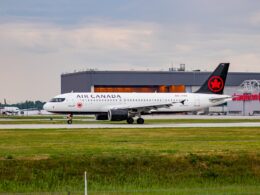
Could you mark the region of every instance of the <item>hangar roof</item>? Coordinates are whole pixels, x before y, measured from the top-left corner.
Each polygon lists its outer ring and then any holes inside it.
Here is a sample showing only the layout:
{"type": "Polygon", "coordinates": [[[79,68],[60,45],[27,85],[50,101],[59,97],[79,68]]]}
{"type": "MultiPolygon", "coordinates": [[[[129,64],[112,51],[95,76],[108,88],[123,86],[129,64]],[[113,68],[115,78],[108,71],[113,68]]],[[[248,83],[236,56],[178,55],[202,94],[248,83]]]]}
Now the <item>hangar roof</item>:
{"type": "MultiPolygon", "coordinates": [[[[61,91],[62,93],[74,91],[83,91],[90,90],[91,86],[96,85],[106,86],[107,85],[118,85],[116,86],[125,85],[133,85],[137,86],[144,85],[179,85],[194,86],[198,86],[202,85],[204,81],[208,78],[211,72],[200,72],[196,71],[192,72],[172,71],[94,71],[90,71],[78,72],[74,73],[62,74],[61,77],[61,91]]],[[[260,80],[260,73],[236,72],[229,72],[227,76],[226,86],[238,86],[245,80],[260,80]]]]}
{"type": "MultiPolygon", "coordinates": [[[[80,72],[64,74],[61,75],[61,78],[70,78],[79,79],[85,77],[89,78],[93,84],[98,85],[113,85],[111,84],[117,85],[121,84],[122,85],[152,85],[150,84],[159,85],[163,85],[161,84],[170,85],[174,84],[177,85],[182,85],[180,84],[189,85],[200,86],[207,78],[211,72],[200,72],[196,71],[192,72],[164,71],[83,71],[85,72],[80,72]]],[[[260,73],[233,72],[229,72],[227,77],[227,81],[226,85],[231,86],[237,86],[241,84],[245,80],[260,80],[260,73]]]]}

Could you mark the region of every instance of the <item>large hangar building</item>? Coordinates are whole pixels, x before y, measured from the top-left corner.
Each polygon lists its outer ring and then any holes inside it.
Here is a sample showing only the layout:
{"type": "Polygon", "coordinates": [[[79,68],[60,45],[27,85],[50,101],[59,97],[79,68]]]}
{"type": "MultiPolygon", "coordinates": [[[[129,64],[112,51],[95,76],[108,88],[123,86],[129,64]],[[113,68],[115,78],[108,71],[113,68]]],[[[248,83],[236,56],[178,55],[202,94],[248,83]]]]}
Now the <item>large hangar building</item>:
{"type": "MultiPolygon", "coordinates": [[[[62,74],[61,77],[61,93],[78,92],[155,92],[159,93],[178,92],[193,92],[197,90],[209,76],[212,72],[190,71],[114,71],[103,71],[89,70],[86,71],[62,74]]],[[[236,99],[228,104],[227,109],[227,113],[232,114],[243,115],[260,114],[260,98],[259,91],[242,91],[240,85],[246,80],[260,80],[260,73],[236,72],[229,72],[227,79],[224,93],[230,95],[236,95],[236,99]],[[259,95],[258,100],[255,95],[259,95]],[[250,94],[255,96],[251,98],[250,94]],[[244,96],[246,92],[247,96],[244,96]]]]}

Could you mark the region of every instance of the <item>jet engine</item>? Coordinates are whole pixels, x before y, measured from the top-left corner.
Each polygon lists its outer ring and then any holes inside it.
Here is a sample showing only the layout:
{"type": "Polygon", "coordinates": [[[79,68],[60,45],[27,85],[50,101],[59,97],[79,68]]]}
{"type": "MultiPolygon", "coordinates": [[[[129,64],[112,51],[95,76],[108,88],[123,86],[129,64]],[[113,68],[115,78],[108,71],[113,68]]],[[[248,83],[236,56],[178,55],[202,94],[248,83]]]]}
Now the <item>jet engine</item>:
{"type": "Polygon", "coordinates": [[[120,109],[112,109],[108,111],[108,120],[113,121],[122,121],[127,119],[128,117],[128,110],[120,109]]]}
{"type": "Polygon", "coordinates": [[[96,114],[95,117],[96,120],[108,120],[108,114],[106,113],[102,114],[96,114]]]}

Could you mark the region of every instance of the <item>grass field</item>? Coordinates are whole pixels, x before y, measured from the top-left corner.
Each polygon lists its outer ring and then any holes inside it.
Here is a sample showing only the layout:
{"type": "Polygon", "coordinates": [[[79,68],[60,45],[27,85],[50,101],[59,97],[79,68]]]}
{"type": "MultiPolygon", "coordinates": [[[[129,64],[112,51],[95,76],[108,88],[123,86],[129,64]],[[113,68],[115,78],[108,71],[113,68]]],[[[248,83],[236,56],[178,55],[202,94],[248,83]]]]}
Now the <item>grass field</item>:
{"type": "Polygon", "coordinates": [[[157,129],[78,129],[14,130],[0,130],[0,192],[83,192],[83,171],[88,172],[90,194],[192,194],[260,194],[260,128],[159,128],[157,129]]]}

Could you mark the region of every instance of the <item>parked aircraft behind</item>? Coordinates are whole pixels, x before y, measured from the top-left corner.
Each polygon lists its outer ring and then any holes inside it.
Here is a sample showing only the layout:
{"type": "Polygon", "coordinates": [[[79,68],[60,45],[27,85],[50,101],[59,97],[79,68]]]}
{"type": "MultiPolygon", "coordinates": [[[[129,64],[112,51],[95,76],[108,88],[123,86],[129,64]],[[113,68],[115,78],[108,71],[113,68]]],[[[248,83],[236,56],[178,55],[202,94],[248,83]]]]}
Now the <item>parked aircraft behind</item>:
{"type": "Polygon", "coordinates": [[[10,106],[6,106],[2,108],[0,108],[0,114],[5,115],[16,115],[20,114],[22,115],[26,112],[32,111],[36,111],[39,109],[35,108],[21,109],[17,108],[19,107],[10,106]]]}
{"type": "Polygon", "coordinates": [[[231,97],[227,95],[222,95],[224,88],[229,65],[229,63],[221,63],[205,82],[197,92],[193,93],[67,93],[56,96],[44,105],[44,109],[51,113],[69,114],[68,120],[68,124],[72,124],[72,118],[73,114],[96,114],[96,120],[100,120],[121,121],[125,120],[130,124],[134,123],[134,117],[137,117],[137,124],[143,124],[144,120],[141,115],[161,112],[168,113],[198,111],[209,107],[219,105],[231,100],[231,97]]]}
{"type": "Polygon", "coordinates": [[[6,106],[2,108],[1,109],[1,114],[6,115],[17,115],[20,111],[21,110],[17,107],[12,107],[6,106]]]}

